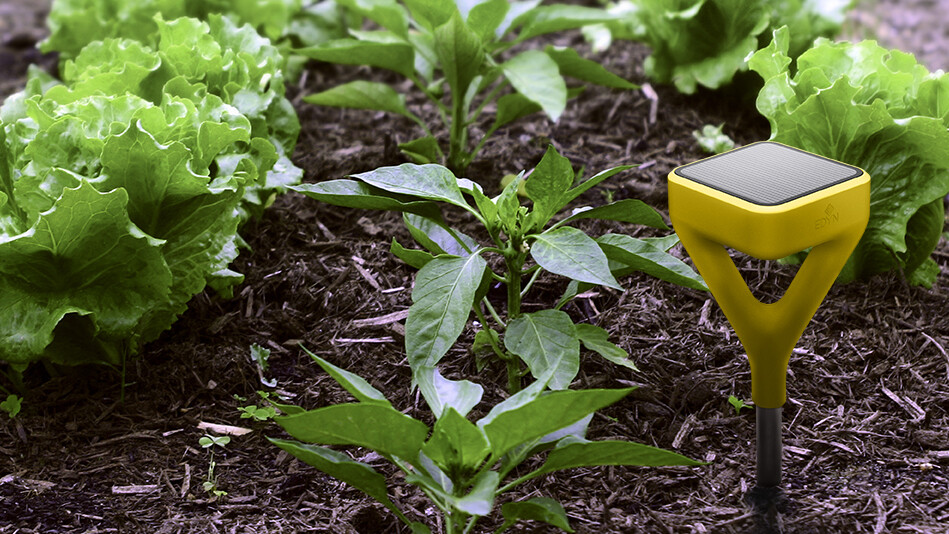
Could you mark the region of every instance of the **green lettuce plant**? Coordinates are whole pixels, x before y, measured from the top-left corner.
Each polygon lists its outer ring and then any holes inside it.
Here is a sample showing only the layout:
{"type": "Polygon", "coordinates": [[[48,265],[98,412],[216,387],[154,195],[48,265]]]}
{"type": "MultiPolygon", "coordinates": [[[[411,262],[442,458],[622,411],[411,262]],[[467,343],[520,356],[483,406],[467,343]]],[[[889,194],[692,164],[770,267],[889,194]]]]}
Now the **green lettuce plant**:
{"type": "Polygon", "coordinates": [[[727,85],[738,72],[747,70],[746,57],[764,45],[769,34],[768,29],[788,25],[794,38],[790,45],[790,55],[795,57],[804,51],[817,36],[835,36],[843,23],[845,11],[853,4],[853,0],[620,0],[609,5],[608,11],[616,15],[618,20],[586,29],[588,38],[600,49],[607,48],[613,39],[628,39],[645,42],[653,51],[643,64],[647,76],[660,83],[674,83],[681,93],[693,94],[699,85],[713,89],[727,85]]]}
{"type": "Polygon", "coordinates": [[[239,27],[227,17],[211,14],[206,22],[186,17],[165,21],[158,15],[151,21],[157,28],[154,46],[140,44],[136,40],[111,38],[90,43],[75,58],[64,62],[61,69],[64,86],[55,89],[57,98],[76,100],[89,95],[115,95],[134,94],[158,105],[166,92],[181,91],[184,84],[200,84],[203,91],[220,98],[224,103],[234,107],[250,121],[252,138],[268,142],[276,150],[277,160],[266,172],[265,180],[247,185],[243,207],[249,214],[258,215],[286,185],[299,183],[303,172],[290,161],[300,128],[296,112],[285,96],[284,76],[285,60],[278,49],[248,26],[239,27]]]}
{"type": "MultiPolygon", "coordinates": [[[[373,450],[404,473],[404,481],[419,488],[442,514],[445,534],[470,533],[479,519],[491,514],[500,495],[527,481],[552,472],[579,467],[609,465],[662,466],[695,466],[701,463],[669,451],[637,443],[617,440],[587,441],[586,430],[594,412],[624,398],[632,389],[567,390],[543,393],[552,372],[496,406],[474,423],[465,417],[481,398],[481,388],[469,382],[444,382],[441,396],[449,401],[435,408],[436,419],[433,428],[393,407],[383,394],[362,378],[311,354],[312,358],[358,401],[305,411],[295,406],[277,405],[285,415],[274,418],[297,441],[269,438],[272,443],[313,467],[357,489],[384,505],[415,533],[431,533],[429,526],[410,519],[389,497],[386,478],[371,466],[324,445],[355,446],[373,450]],[[547,453],[541,465],[516,471],[526,460],[547,453]]],[[[537,520],[573,533],[561,503],[548,497],[533,497],[527,500],[507,502],[500,507],[505,521],[496,532],[502,532],[520,520],[537,520]]]]}
{"type": "Polygon", "coordinates": [[[391,252],[418,270],[406,325],[406,353],[414,374],[430,404],[434,403],[434,387],[426,377],[462,333],[472,310],[481,326],[474,342],[507,363],[509,391],[519,391],[523,362],[535,378],[554,372],[548,384],[555,389],[565,389],[578,373],[581,344],[611,361],[636,369],[624,350],[608,341],[605,329],[589,324],[576,324],[561,308],[578,294],[596,285],[622,289],[615,277],[639,271],[691,288],[707,289],[697,273],[666,251],[677,243],[677,236],[641,239],[613,232],[594,239],[572,225],[586,219],[601,219],[668,229],[659,214],[639,200],[623,199],[604,206],[579,208],[555,222],[553,218],[583,193],[629,166],[617,167],[603,171],[574,187],[575,176],[570,162],[551,147],[526,181],[526,192],[533,206],[521,206],[517,192],[524,177],[523,173],[494,198],[488,198],[478,185],[466,179],[458,179],[446,168],[435,164],[385,167],[343,179],[292,187],[311,198],[342,206],[403,212],[406,227],[423,250],[407,248],[393,238],[391,252]],[[545,270],[572,280],[562,298],[553,308],[523,313],[520,304],[538,276],[545,270]],[[460,208],[477,221],[488,241],[484,244],[445,223],[438,204],[460,208]],[[486,296],[491,284],[506,285],[506,316],[504,320],[486,296]],[[488,265],[491,257],[497,258],[498,272],[488,265]]]}
{"type": "Polygon", "coordinates": [[[51,34],[39,45],[42,52],[59,52],[64,60],[75,58],[84,47],[94,41],[116,38],[133,39],[154,47],[159,39],[159,27],[154,16],[159,13],[167,20],[186,17],[208,20],[211,14],[227,15],[240,24],[248,24],[275,43],[299,46],[309,45],[344,36],[341,8],[331,0],[314,1],[310,0],[54,0],[46,21],[51,34]]]}
{"type": "Polygon", "coordinates": [[[300,175],[281,152],[293,145],[298,127],[279,80],[279,55],[249,27],[237,28],[227,19],[212,16],[209,24],[190,19],[158,21],[162,35],[158,51],[131,40],[94,41],[64,67],[64,84],[34,69],[25,90],[8,98],[0,109],[0,359],[20,368],[39,359],[61,364],[98,363],[118,365],[173,323],[192,297],[209,285],[226,294],[242,277],[228,268],[242,242],[236,231],[249,213],[262,209],[278,186],[298,180],[300,175]]]}
{"type": "Polygon", "coordinates": [[[385,83],[358,80],[305,97],[306,102],[327,106],[384,111],[404,116],[417,123],[425,135],[399,146],[417,163],[442,163],[461,175],[497,128],[539,110],[555,121],[561,116],[570,95],[564,76],[608,87],[629,89],[637,87],[570,49],[553,48],[524,50],[509,57],[504,52],[537,36],[612,19],[603,10],[573,5],[540,5],[540,0],[510,2],[506,0],[459,1],[451,0],[340,0],[341,4],[376,24],[379,29],[349,31],[349,37],[296,51],[309,57],[332,63],[369,66],[390,70],[408,79],[433,105],[439,119],[429,122],[407,108],[405,95],[385,83]],[[495,106],[495,120],[483,135],[473,138],[470,130],[488,106],[495,106]],[[441,124],[450,133],[447,152],[435,138],[435,124],[441,124]],[[515,92],[503,93],[509,85],[515,92]]]}
{"type": "Polygon", "coordinates": [[[871,175],[870,219],[866,232],[838,278],[842,283],[899,268],[910,282],[931,287],[940,269],[930,256],[939,240],[945,218],[943,199],[949,192],[949,77],[941,71],[930,73],[908,53],[882,48],[873,41],[836,43],[822,39],[797,59],[796,71],[792,76],[788,54],[789,33],[786,27],[775,31],[772,43],[752,56],[749,66],[766,80],[757,100],[757,109],[771,122],[771,139],[861,167],[871,175]]]}

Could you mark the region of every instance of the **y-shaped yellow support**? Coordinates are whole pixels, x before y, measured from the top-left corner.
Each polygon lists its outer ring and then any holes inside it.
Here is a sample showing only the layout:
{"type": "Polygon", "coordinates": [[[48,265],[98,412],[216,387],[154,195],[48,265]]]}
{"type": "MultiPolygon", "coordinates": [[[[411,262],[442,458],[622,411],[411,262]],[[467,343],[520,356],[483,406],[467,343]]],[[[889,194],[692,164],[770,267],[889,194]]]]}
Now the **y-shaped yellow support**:
{"type": "Polygon", "coordinates": [[[789,359],[795,345],[862,235],[869,218],[869,176],[862,170],[772,142],[757,143],[675,169],[669,176],[669,201],[670,217],[681,241],[743,344],[750,362],[752,382],[752,400],[760,408],[779,408],[786,402],[786,376],[789,359]],[[811,248],[796,277],[780,300],[773,303],[762,303],[751,294],[725,247],[730,247],[760,259],[774,260],[811,248]],[[783,183],[795,179],[795,172],[809,173],[803,185],[783,183]],[[728,173],[730,156],[736,165],[734,176],[728,173]],[[776,170],[774,166],[782,163],[795,167],[776,170]],[[815,172],[827,172],[826,176],[813,176],[815,172]]]}

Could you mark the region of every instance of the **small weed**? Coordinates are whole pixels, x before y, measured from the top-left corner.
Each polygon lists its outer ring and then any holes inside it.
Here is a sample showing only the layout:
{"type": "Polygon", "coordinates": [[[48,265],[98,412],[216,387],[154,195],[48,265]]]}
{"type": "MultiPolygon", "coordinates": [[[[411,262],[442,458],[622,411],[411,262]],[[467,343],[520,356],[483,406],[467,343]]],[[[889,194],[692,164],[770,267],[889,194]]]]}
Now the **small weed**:
{"type": "Polygon", "coordinates": [[[22,403],[22,398],[14,394],[9,394],[5,400],[0,403],[0,410],[6,412],[11,419],[17,416],[21,409],[22,403]]]}
{"type": "Polygon", "coordinates": [[[740,411],[744,408],[752,409],[755,405],[748,403],[746,403],[741,399],[733,395],[729,395],[728,402],[734,407],[736,415],[740,415],[740,411]]]}

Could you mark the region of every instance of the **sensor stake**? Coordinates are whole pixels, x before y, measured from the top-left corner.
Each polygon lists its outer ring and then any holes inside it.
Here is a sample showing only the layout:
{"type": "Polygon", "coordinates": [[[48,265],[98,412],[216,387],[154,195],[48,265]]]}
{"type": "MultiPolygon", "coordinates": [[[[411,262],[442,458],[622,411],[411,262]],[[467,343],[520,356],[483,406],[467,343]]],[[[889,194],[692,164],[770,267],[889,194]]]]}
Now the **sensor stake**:
{"type": "Polygon", "coordinates": [[[681,241],[744,346],[751,367],[752,398],[756,406],[758,489],[777,489],[782,481],[781,411],[786,399],[786,372],[792,350],[861,237],[869,220],[870,178],[862,169],[774,142],[759,142],[676,168],[668,175],[669,215],[681,241]],[[810,248],[808,255],[781,300],[764,304],[751,294],[725,247],[765,260],[776,260],[810,248]]]}

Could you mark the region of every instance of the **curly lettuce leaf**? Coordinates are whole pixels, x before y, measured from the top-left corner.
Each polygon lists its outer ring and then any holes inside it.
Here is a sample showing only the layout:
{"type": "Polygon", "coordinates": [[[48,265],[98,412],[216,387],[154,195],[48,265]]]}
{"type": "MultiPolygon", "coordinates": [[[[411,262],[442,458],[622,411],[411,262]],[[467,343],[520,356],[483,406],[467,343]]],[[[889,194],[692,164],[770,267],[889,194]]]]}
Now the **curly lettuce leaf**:
{"type": "Polygon", "coordinates": [[[100,360],[117,365],[129,342],[139,336],[141,321],[155,302],[166,300],[170,291],[172,275],[162,257],[162,242],[145,235],[129,219],[126,211],[129,195],[122,189],[101,193],[84,179],[76,188],[64,190],[55,207],[43,213],[30,229],[18,235],[0,237],[0,359],[15,364],[25,364],[40,358],[71,364],[100,360]],[[97,348],[70,353],[69,347],[97,348]]]}
{"type": "Polygon", "coordinates": [[[191,153],[182,143],[159,144],[152,136],[133,123],[124,133],[108,138],[102,152],[103,177],[100,185],[104,190],[123,189],[129,192],[128,214],[131,220],[149,235],[164,240],[163,256],[173,276],[173,290],[164,303],[149,310],[147,324],[143,326],[144,338],[152,339],[169,327],[193,296],[203,290],[211,274],[224,268],[237,257],[237,228],[239,221],[236,209],[243,192],[243,182],[256,179],[256,170],[246,157],[235,174],[212,177],[195,174],[190,165],[191,153]]]}
{"type": "Polygon", "coordinates": [[[344,36],[345,30],[345,18],[334,0],[325,0],[304,6],[301,0],[54,0],[47,21],[51,35],[39,45],[43,52],[58,51],[64,59],[74,58],[88,43],[109,38],[131,38],[151,46],[156,45],[159,30],[153,16],[160,13],[166,20],[185,16],[206,20],[213,14],[221,14],[232,18],[240,24],[248,24],[271,40],[306,45],[344,36]]]}
{"type": "Polygon", "coordinates": [[[805,50],[816,37],[836,35],[843,23],[845,11],[852,6],[854,0],[780,0],[776,1],[750,0],[618,0],[607,8],[619,20],[585,31],[597,49],[606,49],[614,39],[628,39],[646,42],[653,50],[644,65],[647,76],[660,83],[674,83],[680,92],[691,94],[700,86],[716,89],[730,83],[736,73],[747,70],[746,58],[766,42],[768,29],[788,25],[792,27],[791,57],[795,57],[805,50]]]}
{"type": "Polygon", "coordinates": [[[766,80],[757,100],[757,108],[771,122],[773,140],[859,166],[871,175],[870,221],[864,235],[838,280],[846,282],[899,268],[912,283],[930,286],[938,275],[938,266],[929,258],[937,243],[944,219],[942,200],[949,191],[949,99],[945,90],[949,87],[949,74],[930,73],[908,54],[884,49],[872,41],[834,43],[821,39],[797,60],[797,72],[791,77],[788,50],[790,40],[787,28],[776,30],[771,44],[754,55],[748,64],[766,80]]]}
{"type": "Polygon", "coordinates": [[[109,259],[146,273],[158,268],[164,275],[161,291],[145,291],[131,283],[115,282],[128,298],[109,301],[106,311],[91,302],[74,276],[53,298],[47,283],[29,276],[52,276],[60,262],[65,273],[71,265],[99,262],[96,246],[108,244],[111,238],[99,231],[97,242],[69,251],[70,260],[48,259],[54,267],[25,266],[35,272],[3,281],[9,285],[26,276],[27,280],[0,293],[13,299],[6,305],[11,317],[1,338],[0,359],[22,363],[44,359],[61,363],[116,362],[168,329],[193,296],[209,285],[227,295],[242,276],[228,269],[242,242],[236,230],[255,208],[271,202],[274,189],[299,180],[300,174],[285,155],[296,137],[296,117],[283,95],[280,54],[248,27],[238,28],[227,20],[213,17],[209,23],[187,20],[155,23],[164,27],[164,49],[153,49],[130,40],[106,40],[85,48],[64,70],[68,76],[62,85],[35,72],[24,91],[7,99],[0,111],[0,265],[23,266],[22,247],[37,235],[35,228],[70,212],[73,226],[53,225],[46,241],[64,243],[76,241],[73,232],[94,227],[102,217],[126,222],[111,224],[123,255],[109,259]],[[86,206],[98,195],[115,195],[94,210],[71,208],[79,190],[86,206]],[[183,49],[201,49],[189,57],[183,49]]]}
{"type": "Polygon", "coordinates": [[[633,19],[625,25],[643,32],[642,38],[653,50],[644,63],[646,74],[655,81],[662,83],[674,83],[680,92],[688,94],[694,93],[699,85],[711,88],[717,88],[729,83],[737,72],[746,69],[744,58],[757,48],[757,38],[769,25],[770,11],[762,0],[637,0],[635,10],[626,10],[633,19]]]}
{"type": "Polygon", "coordinates": [[[109,38],[129,38],[139,40],[147,44],[157,32],[157,27],[153,18],[156,13],[160,13],[169,18],[175,18],[187,15],[186,0],[137,0],[133,2],[125,0],[55,0],[51,8],[47,21],[51,35],[39,45],[43,52],[59,51],[63,58],[74,58],[88,43],[109,38]]]}
{"type": "MultiPolygon", "coordinates": [[[[277,194],[302,181],[302,171],[290,161],[300,127],[295,111],[285,96],[283,71],[286,62],[278,49],[249,26],[238,26],[228,18],[213,14],[205,21],[186,17],[168,21],[155,17],[156,35],[154,48],[128,39],[109,39],[91,44],[63,65],[64,85],[51,89],[45,99],[61,104],[78,101],[96,95],[117,96],[129,93],[164,107],[177,105],[184,116],[212,116],[219,122],[248,121],[252,138],[265,140],[272,145],[272,150],[255,143],[253,150],[259,157],[254,162],[260,172],[258,182],[247,184],[240,213],[242,219],[260,215],[277,194]]],[[[232,142],[227,138],[218,138],[212,130],[201,134],[206,139],[223,145],[232,142]]],[[[205,156],[200,163],[205,166],[212,162],[205,156]]]]}

